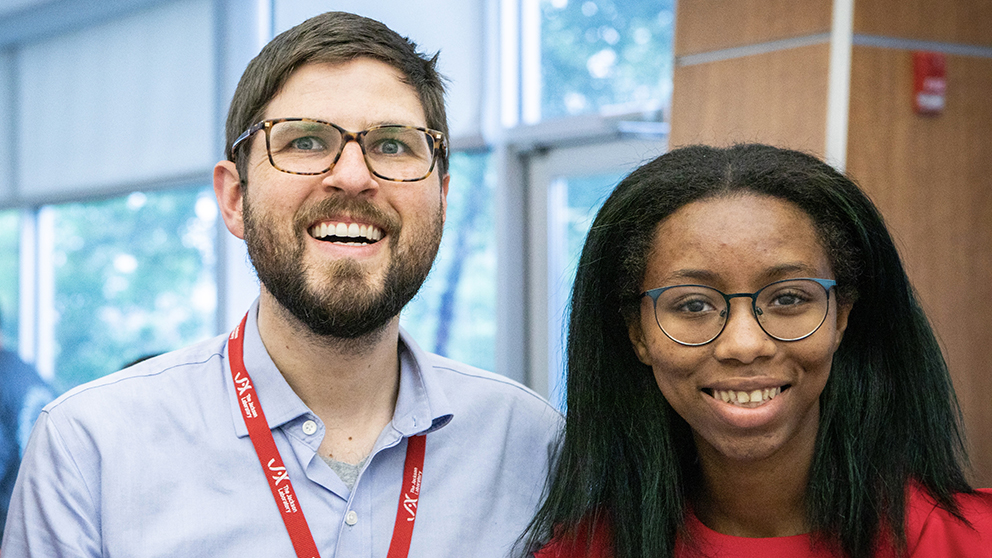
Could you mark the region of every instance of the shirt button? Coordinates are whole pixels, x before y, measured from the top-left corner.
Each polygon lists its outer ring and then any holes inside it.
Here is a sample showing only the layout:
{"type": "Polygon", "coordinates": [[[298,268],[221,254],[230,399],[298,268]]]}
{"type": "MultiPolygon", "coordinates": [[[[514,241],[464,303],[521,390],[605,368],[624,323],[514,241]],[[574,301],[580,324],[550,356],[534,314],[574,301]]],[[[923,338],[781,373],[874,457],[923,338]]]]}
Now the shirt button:
{"type": "Polygon", "coordinates": [[[354,526],[358,521],[358,516],[355,511],[351,510],[346,515],[345,519],[345,523],[350,526],[354,526]]]}
{"type": "Polygon", "coordinates": [[[307,435],[313,435],[317,430],[317,424],[312,420],[308,420],[302,424],[302,428],[303,432],[307,435]]]}

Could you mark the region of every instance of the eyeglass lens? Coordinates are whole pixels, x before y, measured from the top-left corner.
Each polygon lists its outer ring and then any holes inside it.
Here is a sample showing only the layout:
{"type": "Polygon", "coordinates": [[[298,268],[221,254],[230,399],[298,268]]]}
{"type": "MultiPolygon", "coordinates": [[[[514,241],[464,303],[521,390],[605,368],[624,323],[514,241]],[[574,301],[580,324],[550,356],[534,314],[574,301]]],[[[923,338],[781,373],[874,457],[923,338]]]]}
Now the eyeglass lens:
{"type": "MultiPolygon", "coordinates": [[[[268,139],[269,152],[273,165],[283,171],[302,174],[319,174],[327,171],[343,150],[343,135],[337,128],[323,123],[306,121],[282,121],[272,125],[268,139]]],[[[429,175],[434,157],[434,138],[422,130],[400,126],[383,126],[370,129],[359,136],[369,169],[385,179],[404,180],[419,179],[429,175]]]]}
{"type": "MultiPolygon", "coordinates": [[[[772,283],[755,293],[754,304],[755,317],[764,331],[773,338],[784,341],[801,339],[815,332],[824,321],[829,309],[828,291],[817,282],[803,279],[772,283]]],[[[655,302],[655,316],[658,324],[667,335],[679,343],[690,345],[704,344],[712,340],[720,334],[729,316],[728,302],[723,293],[710,287],[691,285],[682,285],[663,290],[655,302]]]]}

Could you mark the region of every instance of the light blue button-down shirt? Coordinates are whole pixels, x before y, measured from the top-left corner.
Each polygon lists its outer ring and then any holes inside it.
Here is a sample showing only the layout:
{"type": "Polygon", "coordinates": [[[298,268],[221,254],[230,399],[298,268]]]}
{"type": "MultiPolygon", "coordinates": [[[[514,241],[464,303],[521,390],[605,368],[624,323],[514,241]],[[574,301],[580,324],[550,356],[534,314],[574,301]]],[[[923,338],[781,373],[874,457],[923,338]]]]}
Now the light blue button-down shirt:
{"type": "MultiPolygon", "coordinates": [[[[226,357],[226,335],[162,356],[72,390],[46,407],[32,433],[11,503],[2,549],[2,558],[289,557],[295,554],[240,413],[226,357]]],[[[268,356],[257,331],[257,302],[250,312],[245,334],[245,362],[322,558],[385,558],[397,513],[407,437],[426,432],[426,458],[410,557],[506,557],[538,507],[552,450],[561,416],[536,394],[506,378],[424,352],[402,332],[400,386],[393,420],[381,433],[352,491],[316,453],[325,427],[291,389],[268,356]]]]}

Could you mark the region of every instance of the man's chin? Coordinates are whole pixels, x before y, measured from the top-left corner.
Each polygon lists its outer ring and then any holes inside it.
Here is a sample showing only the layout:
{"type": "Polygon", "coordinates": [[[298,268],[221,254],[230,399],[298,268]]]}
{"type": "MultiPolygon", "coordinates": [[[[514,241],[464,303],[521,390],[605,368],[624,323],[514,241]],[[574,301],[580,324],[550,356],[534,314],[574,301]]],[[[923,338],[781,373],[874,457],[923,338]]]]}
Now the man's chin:
{"type": "Polygon", "coordinates": [[[297,324],[293,327],[302,333],[324,338],[355,339],[383,330],[395,315],[391,311],[389,301],[384,301],[379,297],[350,296],[346,297],[336,296],[332,299],[323,298],[312,292],[286,291],[277,288],[267,290],[281,311],[285,321],[297,324]]]}
{"type": "Polygon", "coordinates": [[[305,284],[310,291],[331,297],[342,289],[349,289],[355,292],[363,292],[365,296],[376,296],[382,291],[385,280],[386,271],[375,267],[366,262],[360,262],[350,258],[336,261],[316,264],[305,263],[303,272],[305,284]],[[333,290],[326,293],[321,292],[329,288],[333,290]]]}

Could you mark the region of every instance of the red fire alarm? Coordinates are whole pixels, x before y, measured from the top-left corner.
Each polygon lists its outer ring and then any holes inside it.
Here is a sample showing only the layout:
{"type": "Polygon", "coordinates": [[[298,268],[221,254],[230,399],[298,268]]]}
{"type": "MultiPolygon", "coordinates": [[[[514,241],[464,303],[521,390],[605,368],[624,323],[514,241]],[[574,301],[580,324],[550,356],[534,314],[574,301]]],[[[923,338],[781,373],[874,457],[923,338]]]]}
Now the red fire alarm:
{"type": "Polygon", "coordinates": [[[913,53],[914,59],[914,87],[913,98],[914,110],[919,114],[939,114],[944,110],[947,85],[946,78],[946,58],[943,53],[926,51],[917,51],[913,53]]]}

